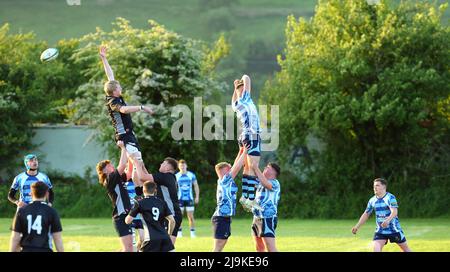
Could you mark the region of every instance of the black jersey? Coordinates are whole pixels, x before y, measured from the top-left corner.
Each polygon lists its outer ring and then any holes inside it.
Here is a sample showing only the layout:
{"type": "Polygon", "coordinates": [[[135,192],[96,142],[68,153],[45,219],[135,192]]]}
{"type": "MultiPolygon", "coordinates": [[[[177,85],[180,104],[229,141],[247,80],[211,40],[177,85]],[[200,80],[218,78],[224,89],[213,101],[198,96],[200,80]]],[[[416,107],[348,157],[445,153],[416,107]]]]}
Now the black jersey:
{"type": "Polygon", "coordinates": [[[55,209],[47,205],[47,202],[33,202],[19,209],[16,214],[13,223],[13,231],[23,234],[20,243],[23,251],[51,251],[52,247],[52,239],[50,238],[50,234],[63,231],[62,230],[60,219],[55,209]]]}
{"type": "Polygon", "coordinates": [[[128,106],[125,102],[122,97],[106,96],[106,106],[108,110],[109,115],[110,115],[115,132],[116,136],[116,140],[119,140],[119,136],[124,134],[133,132],[133,128],[131,116],[130,114],[125,114],[120,112],[120,108],[123,106],[128,106]]]}
{"type": "Polygon", "coordinates": [[[181,210],[179,206],[178,193],[178,185],[176,177],[173,173],[166,173],[156,172],[158,173],[152,174],[154,181],[157,185],[157,196],[163,199],[167,204],[172,214],[177,218],[183,217],[182,216],[181,210]]]}
{"type": "Polygon", "coordinates": [[[136,217],[138,213],[142,214],[142,220],[145,234],[144,237],[144,241],[170,239],[168,234],[164,227],[164,222],[166,217],[172,214],[167,205],[165,201],[154,196],[146,196],[146,197],[137,201],[130,212],[129,215],[133,217],[136,217]]]}
{"type": "Polygon", "coordinates": [[[127,214],[131,208],[131,204],[127,189],[125,184],[126,182],[126,177],[120,175],[117,169],[112,173],[110,173],[107,177],[105,186],[107,190],[108,195],[112,202],[114,209],[112,215],[114,218],[122,214],[127,214]]]}

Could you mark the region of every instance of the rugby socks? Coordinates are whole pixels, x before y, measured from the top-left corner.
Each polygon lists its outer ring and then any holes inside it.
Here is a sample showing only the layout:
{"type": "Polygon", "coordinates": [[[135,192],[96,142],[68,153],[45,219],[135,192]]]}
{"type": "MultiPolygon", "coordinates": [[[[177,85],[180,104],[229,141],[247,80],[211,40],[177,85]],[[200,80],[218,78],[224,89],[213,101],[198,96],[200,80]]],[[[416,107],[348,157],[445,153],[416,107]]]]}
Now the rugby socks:
{"type": "Polygon", "coordinates": [[[191,228],[190,231],[191,238],[195,238],[196,237],[195,228],[191,228]]]}
{"type": "Polygon", "coordinates": [[[182,228],[180,225],[177,235],[177,237],[180,238],[182,237],[182,228]]]}
{"type": "Polygon", "coordinates": [[[252,201],[255,199],[256,190],[256,186],[259,182],[256,176],[253,176],[245,175],[247,179],[247,189],[248,199],[252,201]]]}
{"type": "Polygon", "coordinates": [[[243,175],[242,180],[242,197],[246,199],[248,198],[248,182],[247,177],[248,177],[247,175],[243,175]]]}

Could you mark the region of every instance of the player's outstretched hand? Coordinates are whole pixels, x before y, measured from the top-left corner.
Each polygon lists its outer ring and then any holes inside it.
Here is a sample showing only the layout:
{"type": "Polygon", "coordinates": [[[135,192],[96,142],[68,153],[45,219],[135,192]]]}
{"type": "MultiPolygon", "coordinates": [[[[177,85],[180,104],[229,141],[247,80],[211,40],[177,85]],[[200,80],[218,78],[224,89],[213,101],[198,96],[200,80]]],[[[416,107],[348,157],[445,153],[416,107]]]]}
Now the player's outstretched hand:
{"type": "Polygon", "coordinates": [[[103,45],[99,47],[99,53],[100,57],[105,58],[106,58],[107,51],[107,47],[103,45]]]}
{"type": "Polygon", "coordinates": [[[385,220],[381,225],[382,228],[387,228],[389,224],[389,221],[387,220],[385,220]]]}
{"type": "Polygon", "coordinates": [[[359,229],[355,226],[356,227],[353,227],[351,231],[352,231],[353,234],[357,234],[358,230],[359,229]]]}
{"type": "Polygon", "coordinates": [[[146,106],[144,106],[143,109],[145,112],[151,115],[155,114],[154,113],[154,112],[150,107],[146,106]]]}
{"type": "Polygon", "coordinates": [[[122,149],[123,148],[125,148],[124,142],[119,140],[118,142],[117,140],[117,146],[122,149]]]}

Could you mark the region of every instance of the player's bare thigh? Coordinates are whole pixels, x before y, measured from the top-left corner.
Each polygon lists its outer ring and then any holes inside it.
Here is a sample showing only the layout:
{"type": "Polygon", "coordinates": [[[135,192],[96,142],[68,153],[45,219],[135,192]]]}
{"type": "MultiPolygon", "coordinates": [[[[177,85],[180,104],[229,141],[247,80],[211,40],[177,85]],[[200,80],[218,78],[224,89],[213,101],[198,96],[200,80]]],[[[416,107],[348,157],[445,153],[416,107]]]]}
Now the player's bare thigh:
{"type": "Polygon", "coordinates": [[[373,243],[373,251],[376,252],[381,252],[387,241],[388,240],[374,240],[373,243]]]}

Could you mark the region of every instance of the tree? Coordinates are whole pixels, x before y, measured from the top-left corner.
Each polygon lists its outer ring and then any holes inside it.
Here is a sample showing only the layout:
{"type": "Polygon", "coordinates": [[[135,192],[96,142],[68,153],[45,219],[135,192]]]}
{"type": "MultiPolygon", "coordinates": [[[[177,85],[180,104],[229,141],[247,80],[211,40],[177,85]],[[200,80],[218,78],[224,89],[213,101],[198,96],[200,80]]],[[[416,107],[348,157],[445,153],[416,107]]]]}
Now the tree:
{"type": "Polygon", "coordinates": [[[22,34],[9,34],[9,25],[5,24],[0,29],[0,117],[2,121],[0,125],[0,156],[4,159],[0,159],[0,169],[9,172],[19,163],[27,151],[32,148],[31,141],[33,134],[32,130],[33,124],[43,122],[61,122],[65,117],[64,113],[59,111],[59,106],[63,105],[66,101],[74,96],[76,87],[83,78],[77,72],[77,67],[68,59],[77,45],[76,40],[61,41],[57,44],[61,52],[57,60],[47,63],[41,63],[39,59],[40,54],[47,46],[45,42],[36,41],[33,33],[22,34]]]}
{"type": "Polygon", "coordinates": [[[103,43],[109,47],[108,60],[114,71],[116,79],[121,83],[126,101],[130,104],[152,104],[157,113],[154,117],[140,112],[133,115],[133,121],[137,137],[143,150],[144,160],[150,171],[157,170],[160,162],[167,156],[177,158],[184,157],[190,164],[195,165],[195,171],[202,173],[212,173],[211,166],[219,158],[224,156],[223,149],[224,142],[184,140],[174,141],[171,137],[171,125],[175,119],[171,117],[171,107],[180,104],[193,108],[194,97],[207,98],[223,91],[224,85],[214,79],[214,67],[228,52],[228,46],[222,36],[212,49],[197,41],[186,38],[167,30],[162,26],[153,21],[149,21],[149,29],[137,29],[132,27],[127,20],[120,18],[114,24],[114,28],[110,33],[99,29],[94,33],[87,35],[80,40],[83,45],[73,57],[74,61],[83,67],[83,74],[89,78],[88,82],[80,86],[77,92],[77,98],[66,108],[73,113],[71,120],[77,123],[86,123],[97,131],[96,137],[108,147],[111,158],[117,158],[117,149],[114,142],[114,134],[109,117],[106,112],[103,83],[106,79],[98,54],[98,46],[103,43]]]}
{"type": "Polygon", "coordinates": [[[323,216],[348,216],[358,200],[366,199],[370,192],[371,181],[380,175],[389,179],[392,189],[402,194],[404,203],[421,201],[423,209],[412,204],[407,211],[401,211],[411,216],[448,213],[448,195],[450,188],[448,182],[450,157],[449,132],[450,54],[450,28],[441,23],[441,17],[447,5],[442,5],[438,8],[432,4],[407,1],[394,5],[384,0],[378,5],[370,6],[364,1],[321,0],[318,4],[314,18],[309,22],[289,17],[286,29],[287,38],[284,59],[279,58],[281,70],[273,81],[267,83],[263,100],[280,105],[281,113],[281,146],[280,155],[286,162],[290,155],[291,147],[305,144],[307,136],[313,135],[326,145],[325,151],[313,154],[313,165],[302,163],[303,170],[307,172],[310,189],[317,194],[316,199],[321,199],[323,216]],[[344,192],[352,196],[351,200],[344,196],[344,192]],[[419,196],[423,190],[429,190],[419,196]]]}

